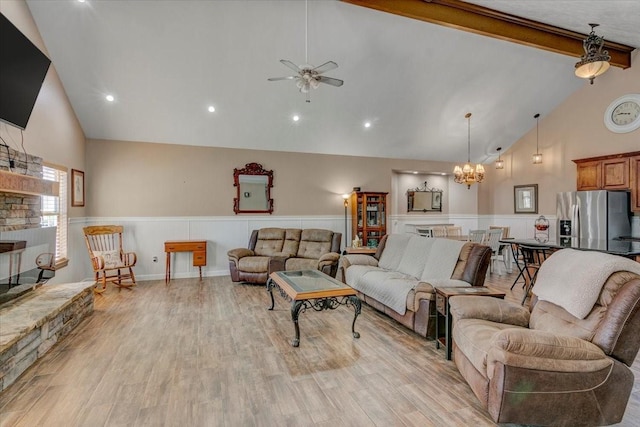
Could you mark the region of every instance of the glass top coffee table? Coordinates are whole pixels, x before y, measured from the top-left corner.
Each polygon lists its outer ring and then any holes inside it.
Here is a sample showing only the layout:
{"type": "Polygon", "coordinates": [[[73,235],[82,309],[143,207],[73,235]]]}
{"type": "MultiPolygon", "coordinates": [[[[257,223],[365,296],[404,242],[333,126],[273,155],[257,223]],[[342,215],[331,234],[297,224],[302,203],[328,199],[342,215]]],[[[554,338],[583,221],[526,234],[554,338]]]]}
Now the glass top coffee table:
{"type": "Polygon", "coordinates": [[[291,315],[295,330],[295,337],[292,341],[292,346],[299,347],[300,335],[298,321],[299,314],[309,309],[316,311],[333,310],[342,305],[354,307],[354,316],[351,329],[354,338],[359,338],[360,334],[354,330],[357,317],[361,312],[361,301],[357,298],[355,289],[317,270],[303,270],[301,271],[283,271],[271,273],[266,285],[271,299],[269,310],[273,310],[274,306],[273,287],[277,288],[281,296],[291,302],[291,315]]]}

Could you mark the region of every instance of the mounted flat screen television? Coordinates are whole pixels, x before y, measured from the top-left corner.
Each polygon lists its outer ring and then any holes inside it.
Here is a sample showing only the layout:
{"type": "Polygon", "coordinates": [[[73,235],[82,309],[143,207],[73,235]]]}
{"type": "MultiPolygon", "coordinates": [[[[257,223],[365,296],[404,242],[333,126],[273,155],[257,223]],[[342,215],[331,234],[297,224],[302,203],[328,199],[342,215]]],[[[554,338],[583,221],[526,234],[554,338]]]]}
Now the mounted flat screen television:
{"type": "Polygon", "coordinates": [[[19,30],[2,14],[0,14],[0,120],[22,129],[26,128],[29,118],[46,75],[51,61],[19,30]]]}

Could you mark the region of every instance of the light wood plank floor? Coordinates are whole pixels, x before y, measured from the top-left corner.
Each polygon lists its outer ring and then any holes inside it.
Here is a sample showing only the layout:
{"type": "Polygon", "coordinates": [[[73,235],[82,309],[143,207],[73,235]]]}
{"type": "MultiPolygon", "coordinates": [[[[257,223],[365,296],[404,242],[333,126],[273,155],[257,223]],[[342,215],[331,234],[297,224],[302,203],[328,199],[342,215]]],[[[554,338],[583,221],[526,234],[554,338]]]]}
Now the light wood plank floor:
{"type": "MultiPolygon", "coordinates": [[[[264,287],[232,284],[229,277],[173,280],[167,288],[163,281],[141,282],[133,291],[110,289],[96,298],[95,313],[26,372],[7,390],[0,395],[0,426],[14,426],[344,426],[490,426],[494,425],[452,363],[444,359],[444,351],[364,304],[356,326],[362,338],[353,340],[350,331],[353,310],[343,307],[331,312],[301,314],[301,347],[290,347],[293,330],[288,303],[276,295],[276,311],[266,311],[269,301],[264,287]]],[[[640,383],[637,379],[622,426],[640,425],[640,383]]],[[[515,276],[490,275],[487,285],[508,290],[515,276]]],[[[523,290],[518,285],[506,298],[519,302],[523,290]]],[[[639,361],[632,366],[638,379],[639,361]]]]}

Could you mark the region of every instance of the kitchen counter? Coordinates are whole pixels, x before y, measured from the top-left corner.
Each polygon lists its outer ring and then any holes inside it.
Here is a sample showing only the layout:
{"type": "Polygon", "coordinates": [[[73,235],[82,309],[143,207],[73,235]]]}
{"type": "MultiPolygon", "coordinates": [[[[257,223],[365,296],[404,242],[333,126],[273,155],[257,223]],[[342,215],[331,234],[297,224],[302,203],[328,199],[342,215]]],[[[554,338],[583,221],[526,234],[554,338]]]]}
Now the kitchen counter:
{"type": "Polygon", "coordinates": [[[611,240],[598,240],[584,239],[569,237],[561,237],[559,241],[551,240],[547,242],[539,242],[534,239],[502,239],[500,243],[514,243],[528,246],[558,248],[556,249],[571,248],[581,250],[591,250],[609,253],[634,259],[640,263],[640,241],[622,240],[615,239],[611,240]]]}

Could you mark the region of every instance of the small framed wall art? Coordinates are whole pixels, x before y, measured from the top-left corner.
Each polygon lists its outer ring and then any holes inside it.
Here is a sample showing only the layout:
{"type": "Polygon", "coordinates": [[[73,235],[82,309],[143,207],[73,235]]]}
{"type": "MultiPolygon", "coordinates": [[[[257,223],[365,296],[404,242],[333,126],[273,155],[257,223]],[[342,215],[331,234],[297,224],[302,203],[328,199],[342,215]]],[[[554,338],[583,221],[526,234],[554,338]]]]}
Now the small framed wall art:
{"type": "Polygon", "coordinates": [[[76,169],[71,169],[71,207],[85,207],[85,193],[84,176],[84,172],[76,169]]]}
{"type": "Polygon", "coordinates": [[[516,214],[521,213],[531,214],[529,213],[537,214],[538,210],[537,201],[538,184],[530,184],[528,185],[518,185],[514,186],[514,211],[516,214]]]}

